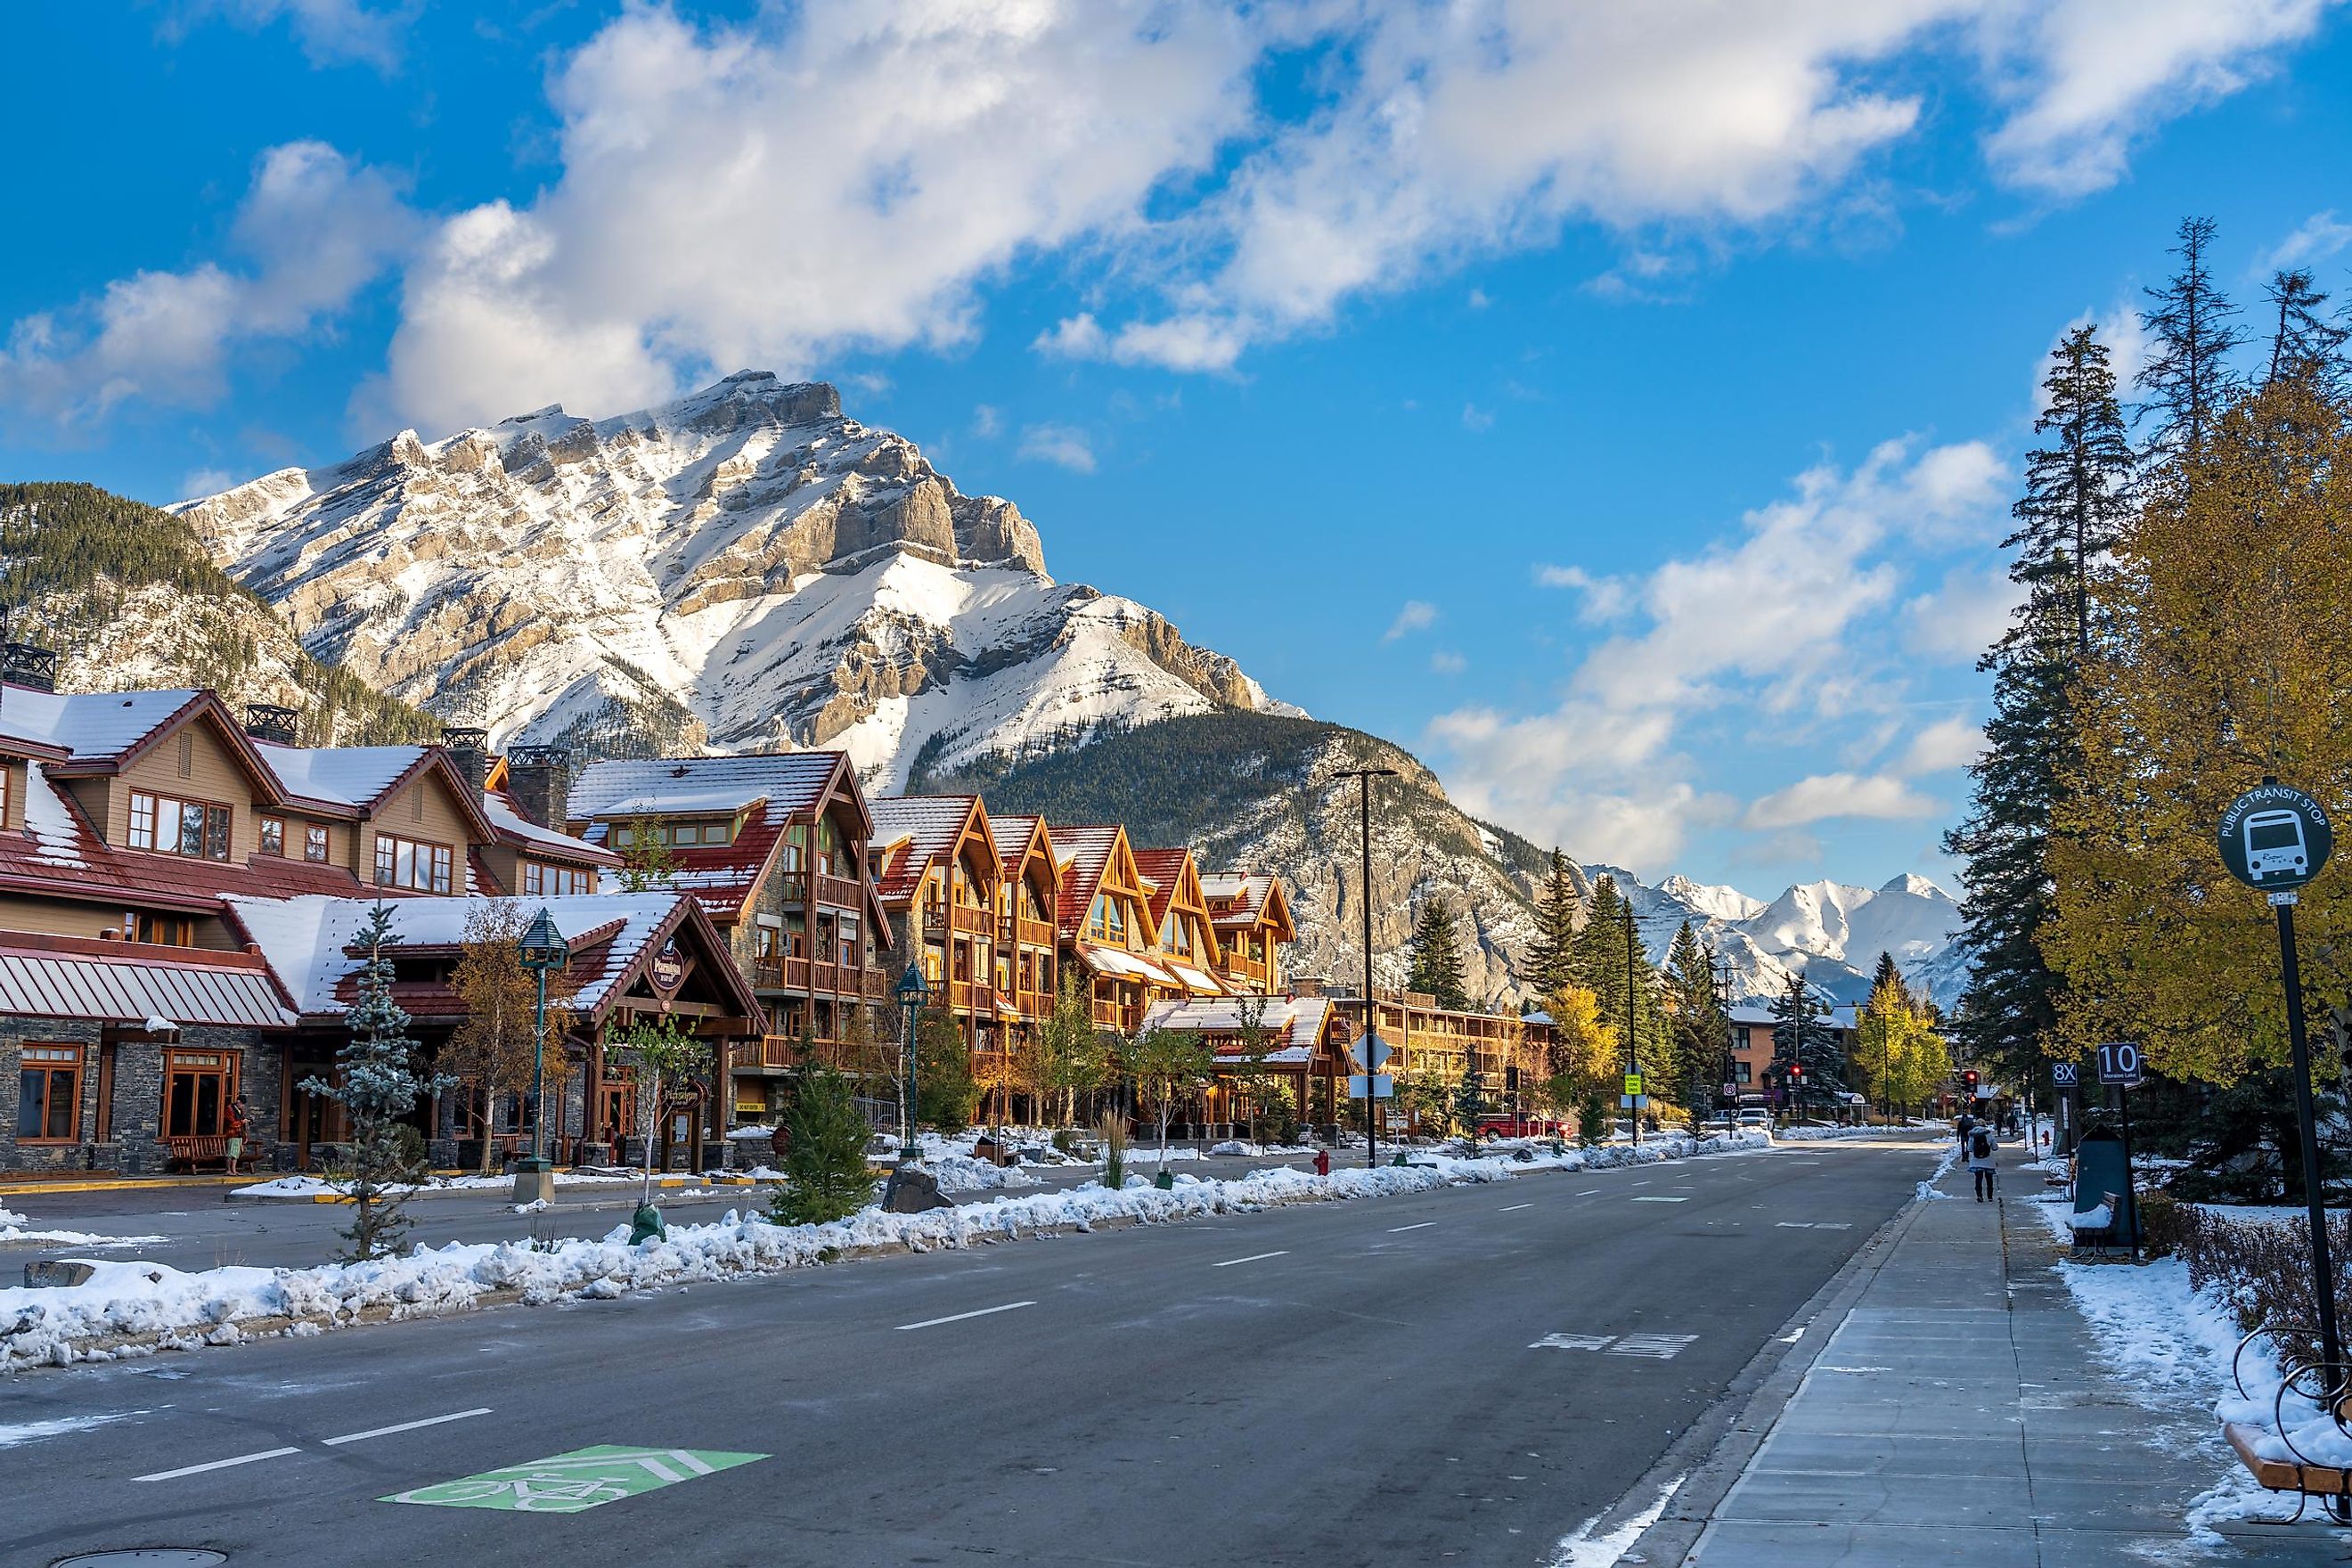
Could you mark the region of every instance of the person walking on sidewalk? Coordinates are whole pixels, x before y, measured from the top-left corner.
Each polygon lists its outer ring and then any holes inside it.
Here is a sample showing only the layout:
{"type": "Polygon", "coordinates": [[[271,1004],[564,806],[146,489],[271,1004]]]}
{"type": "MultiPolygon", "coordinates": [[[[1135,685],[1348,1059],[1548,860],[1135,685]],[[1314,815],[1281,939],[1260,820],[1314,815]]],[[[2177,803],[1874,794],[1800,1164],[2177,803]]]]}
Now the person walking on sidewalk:
{"type": "Polygon", "coordinates": [[[1966,1148],[1968,1166],[1973,1176],[1975,1198],[1979,1203],[1994,1199],[1997,1167],[1995,1140],[1990,1123],[1979,1122],[1968,1134],[1966,1148]]]}

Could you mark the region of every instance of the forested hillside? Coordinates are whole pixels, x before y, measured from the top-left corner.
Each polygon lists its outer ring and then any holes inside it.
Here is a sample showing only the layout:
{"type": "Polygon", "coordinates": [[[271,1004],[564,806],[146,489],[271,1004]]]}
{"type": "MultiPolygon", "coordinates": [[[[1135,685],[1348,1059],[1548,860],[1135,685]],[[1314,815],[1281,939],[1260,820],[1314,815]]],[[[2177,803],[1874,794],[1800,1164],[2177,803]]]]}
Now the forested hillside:
{"type": "Polygon", "coordinates": [[[276,701],[299,710],[303,739],[319,743],[381,743],[436,737],[439,722],[306,653],[275,610],[222,573],[184,522],[169,513],[83,483],[0,484],[0,600],[11,612],[10,636],[58,651],[60,689],[101,690],[173,686],[215,686],[233,702],[276,701]]]}

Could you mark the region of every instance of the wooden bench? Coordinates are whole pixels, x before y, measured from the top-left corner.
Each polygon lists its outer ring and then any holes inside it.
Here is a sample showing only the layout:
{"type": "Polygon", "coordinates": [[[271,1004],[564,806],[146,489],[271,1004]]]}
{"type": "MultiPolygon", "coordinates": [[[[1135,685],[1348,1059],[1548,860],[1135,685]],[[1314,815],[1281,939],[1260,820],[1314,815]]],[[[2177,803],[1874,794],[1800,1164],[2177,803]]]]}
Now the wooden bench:
{"type": "Polygon", "coordinates": [[[2308,1499],[2320,1498],[2330,1515],[2341,1522],[2352,1519],[2352,1470],[2265,1458],[2258,1454],[2255,1445],[2267,1430],[2242,1423],[2224,1423],[2224,1436],[2258,1486],[2272,1491],[2298,1494],[2297,1519],[2308,1499]]]}
{"type": "MultiPolygon", "coordinates": [[[[228,1171],[228,1138],[157,1138],[164,1152],[164,1168],[185,1165],[192,1176],[195,1174],[195,1168],[205,1162],[216,1162],[223,1171],[228,1171]]],[[[251,1169],[259,1149],[252,1138],[246,1138],[244,1150],[237,1156],[237,1164],[251,1169]]]]}

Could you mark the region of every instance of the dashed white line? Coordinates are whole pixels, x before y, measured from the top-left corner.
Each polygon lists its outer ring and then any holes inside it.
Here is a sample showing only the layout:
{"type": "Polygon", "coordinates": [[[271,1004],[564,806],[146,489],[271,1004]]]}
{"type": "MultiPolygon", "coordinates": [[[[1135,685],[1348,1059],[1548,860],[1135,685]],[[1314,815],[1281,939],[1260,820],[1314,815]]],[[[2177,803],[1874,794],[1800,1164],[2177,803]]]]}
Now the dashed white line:
{"type": "Polygon", "coordinates": [[[1680,1203],[1689,1201],[1686,1197],[1679,1196],[1652,1195],[1638,1195],[1630,1200],[1633,1202],[1660,1203],[1680,1203]]]}
{"type": "Polygon", "coordinates": [[[1532,1203],[1523,1203],[1511,1205],[1506,1205],[1497,1212],[1512,1212],[1535,1206],[1532,1203]]]}
{"type": "Polygon", "coordinates": [[[1394,1234],[1428,1227],[1438,1222],[1418,1222],[1414,1224],[1394,1227],[1390,1227],[1388,1234],[1394,1234]]]}
{"type": "Polygon", "coordinates": [[[1287,1255],[1287,1249],[1284,1249],[1258,1254],[1214,1263],[1211,1266],[1219,1268],[1258,1261],[1287,1255]]]}
{"type": "Polygon", "coordinates": [[[916,1330],[955,1322],[1034,1306],[1035,1301],[1018,1301],[994,1307],[896,1326],[897,1332],[916,1330]]]}
{"type": "Polygon", "coordinates": [[[298,1454],[303,1451],[298,1447],[282,1447],[164,1471],[141,1475],[131,1479],[136,1482],[150,1482],[166,1480],[298,1454]]]}
{"type": "Polygon", "coordinates": [[[334,1447],[436,1426],[492,1413],[490,1406],[471,1409],[326,1438],[322,1440],[324,1447],[334,1447]]]}
{"type": "Polygon", "coordinates": [[[1600,1193],[1603,1189],[1590,1189],[1572,1194],[1576,1196],[1594,1195],[1600,1193]]]}

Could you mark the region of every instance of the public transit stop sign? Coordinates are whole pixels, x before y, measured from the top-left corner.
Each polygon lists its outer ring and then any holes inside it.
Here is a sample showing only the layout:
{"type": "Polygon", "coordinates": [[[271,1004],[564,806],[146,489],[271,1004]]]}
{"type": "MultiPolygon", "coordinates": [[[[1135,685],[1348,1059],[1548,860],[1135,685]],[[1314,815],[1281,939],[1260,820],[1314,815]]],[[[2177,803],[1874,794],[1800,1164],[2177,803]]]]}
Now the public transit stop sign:
{"type": "Polygon", "coordinates": [[[2323,868],[2332,849],[2332,826],[2325,811],[2312,796],[2292,786],[2266,783],[2239,795],[2221,817],[2217,837],[2223,864],[2234,878],[2252,887],[2268,890],[2293,889],[2311,880],[2323,868]]]}

